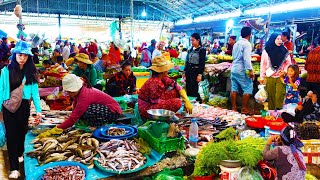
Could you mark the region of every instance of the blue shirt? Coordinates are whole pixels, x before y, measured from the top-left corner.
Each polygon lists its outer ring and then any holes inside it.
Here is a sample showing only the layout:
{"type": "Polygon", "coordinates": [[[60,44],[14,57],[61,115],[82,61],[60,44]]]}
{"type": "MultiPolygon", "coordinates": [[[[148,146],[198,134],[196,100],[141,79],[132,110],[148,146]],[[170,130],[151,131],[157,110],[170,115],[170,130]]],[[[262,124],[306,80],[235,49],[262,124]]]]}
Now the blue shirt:
{"type": "MultiPolygon", "coordinates": [[[[10,86],[9,75],[9,71],[7,67],[5,67],[1,70],[0,81],[0,93],[1,91],[0,98],[0,113],[2,110],[2,105],[4,101],[9,99],[10,97],[10,86]]],[[[25,99],[30,100],[32,96],[32,98],[36,109],[36,112],[41,112],[40,98],[39,93],[38,85],[37,83],[33,83],[35,84],[24,85],[23,90],[23,94],[22,99],[25,99]]]]}
{"type": "Polygon", "coordinates": [[[237,74],[243,73],[247,70],[252,70],[251,55],[252,48],[250,42],[247,40],[243,38],[234,44],[232,53],[233,59],[231,71],[233,73],[239,73],[237,74]]]}

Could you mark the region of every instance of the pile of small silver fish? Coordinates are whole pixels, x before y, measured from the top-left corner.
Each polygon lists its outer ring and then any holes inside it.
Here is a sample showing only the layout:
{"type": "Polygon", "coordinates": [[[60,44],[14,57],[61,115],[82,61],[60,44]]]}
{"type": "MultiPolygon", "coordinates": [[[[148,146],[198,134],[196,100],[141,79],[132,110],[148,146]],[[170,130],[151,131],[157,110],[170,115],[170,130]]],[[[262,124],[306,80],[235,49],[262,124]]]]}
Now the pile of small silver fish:
{"type": "Polygon", "coordinates": [[[79,130],[74,130],[69,132],[68,132],[56,137],[37,138],[32,141],[34,145],[34,150],[27,153],[28,156],[32,157],[37,158],[39,165],[46,164],[50,162],[61,161],[67,160],[68,161],[80,162],[88,166],[89,169],[94,167],[93,159],[96,154],[100,143],[97,139],[91,137],[92,133],[84,133],[79,130]]]}
{"type": "Polygon", "coordinates": [[[120,172],[134,170],[142,166],[146,163],[146,157],[141,154],[138,150],[137,143],[133,140],[110,140],[109,142],[103,143],[100,146],[98,152],[100,157],[99,158],[95,158],[101,166],[108,170],[120,172]]]}
{"type": "Polygon", "coordinates": [[[46,173],[42,176],[41,180],[84,180],[85,178],[85,171],[78,166],[57,166],[55,167],[46,169],[45,171],[46,173]]]}

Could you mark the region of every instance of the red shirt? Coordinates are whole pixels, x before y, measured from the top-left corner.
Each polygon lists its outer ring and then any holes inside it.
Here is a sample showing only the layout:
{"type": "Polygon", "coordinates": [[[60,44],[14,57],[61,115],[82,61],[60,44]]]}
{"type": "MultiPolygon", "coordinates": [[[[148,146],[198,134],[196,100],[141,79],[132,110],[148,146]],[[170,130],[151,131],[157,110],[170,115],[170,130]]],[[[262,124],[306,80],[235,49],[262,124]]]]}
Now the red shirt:
{"type": "Polygon", "coordinates": [[[111,112],[116,113],[122,114],[122,111],[119,105],[112,97],[105,93],[97,89],[93,88],[88,88],[84,86],[83,86],[79,93],[74,99],[73,105],[74,109],[71,114],[69,118],[60,125],[59,124],[58,128],[66,129],[74,125],[79,118],[85,113],[88,107],[92,104],[99,104],[107,106],[110,110],[111,112]]]}
{"type": "Polygon", "coordinates": [[[179,55],[176,50],[172,49],[170,51],[169,49],[170,57],[174,58],[178,58],[179,55]]]}
{"type": "Polygon", "coordinates": [[[93,43],[94,44],[90,44],[88,47],[88,52],[91,53],[91,52],[95,54],[96,56],[98,52],[98,48],[97,44],[93,43]]]}

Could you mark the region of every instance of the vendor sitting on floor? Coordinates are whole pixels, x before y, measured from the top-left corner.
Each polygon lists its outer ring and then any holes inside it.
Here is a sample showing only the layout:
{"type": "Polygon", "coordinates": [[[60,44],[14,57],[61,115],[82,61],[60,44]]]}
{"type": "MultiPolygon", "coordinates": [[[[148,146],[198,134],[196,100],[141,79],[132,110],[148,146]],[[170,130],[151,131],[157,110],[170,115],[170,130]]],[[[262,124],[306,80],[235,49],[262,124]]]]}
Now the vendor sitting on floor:
{"type": "Polygon", "coordinates": [[[297,138],[295,130],[290,126],[286,126],[281,132],[280,136],[270,136],[264,149],[263,154],[264,159],[270,161],[274,161],[274,165],[277,170],[277,179],[281,180],[282,179],[295,179],[300,180],[305,179],[306,169],[306,165],[304,161],[303,154],[299,148],[303,147],[303,143],[297,138]],[[276,143],[277,145],[275,148],[271,149],[270,148],[273,143],[276,143]]]}
{"type": "Polygon", "coordinates": [[[114,75],[115,76],[111,77],[107,84],[106,90],[109,95],[115,97],[122,96],[127,94],[131,95],[132,94],[136,91],[136,78],[131,70],[131,65],[129,62],[125,61],[121,66],[122,70],[114,75]]]}
{"type": "Polygon", "coordinates": [[[80,77],[86,77],[89,81],[92,86],[95,86],[96,84],[97,78],[97,74],[96,69],[93,67],[92,63],[93,65],[92,61],[89,60],[89,56],[88,55],[84,53],[80,53],[75,56],[75,60],[77,64],[77,65],[73,71],[72,70],[72,74],[74,74],[80,77]]]}
{"type": "Polygon", "coordinates": [[[318,92],[313,93],[312,91],[309,91],[306,98],[305,97],[305,101],[302,105],[298,105],[295,110],[295,116],[293,116],[290,114],[286,112],[282,112],[281,116],[285,122],[294,122],[301,123],[305,121],[320,121],[320,98],[318,98],[320,93],[318,92]]]}
{"type": "Polygon", "coordinates": [[[152,66],[148,69],[152,69],[152,77],[146,81],[140,90],[138,98],[138,107],[140,114],[142,118],[148,118],[147,110],[152,109],[164,109],[176,112],[181,108],[182,103],[180,97],[184,100],[185,108],[188,113],[192,113],[192,105],[189,100],[184,89],[173,80],[168,77],[168,71],[175,66],[170,62],[165,60],[165,57],[161,56],[156,56],[152,61],[152,66]]]}
{"type": "Polygon", "coordinates": [[[118,119],[122,113],[122,111],[119,105],[112,97],[97,89],[91,87],[90,83],[84,83],[83,79],[73,74],[68,74],[62,79],[63,90],[67,92],[70,97],[74,99],[73,106],[73,110],[70,116],[61,124],[41,134],[37,137],[45,137],[50,136],[54,134],[62,134],[63,130],[68,128],[72,126],[80,119],[88,123],[92,127],[99,127],[103,125],[112,123],[118,119]]]}

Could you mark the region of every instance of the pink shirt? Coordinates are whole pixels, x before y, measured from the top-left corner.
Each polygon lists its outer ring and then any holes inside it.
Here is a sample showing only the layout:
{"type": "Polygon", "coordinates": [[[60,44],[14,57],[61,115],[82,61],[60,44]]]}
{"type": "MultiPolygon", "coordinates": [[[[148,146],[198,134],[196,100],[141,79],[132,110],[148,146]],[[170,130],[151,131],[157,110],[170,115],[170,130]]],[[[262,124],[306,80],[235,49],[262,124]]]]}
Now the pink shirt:
{"type": "MultiPolygon", "coordinates": [[[[271,63],[267,52],[264,50],[262,53],[261,57],[260,70],[260,78],[261,80],[265,79],[266,75],[266,73],[267,69],[271,67],[271,63]]],[[[288,55],[284,62],[283,62],[281,66],[271,77],[276,78],[280,77],[279,76],[280,71],[288,72],[287,71],[288,67],[292,64],[291,59],[292,58],[288,55]]]]}
{"type": "Polygon", "coordinates": [[[110,110],[111,112],[115,113],[122,114],[122,111],[119,105],[112,97],[105,93],[97,89],[93,88],[88,88],[84,86],[82,88],[79,93],[74,99],[73,105],[74,109],[71,114],[69,118],[60,125],[59,124],[58,128],[66,129],[74,125],[79,118],[84,114],[88,107],[92,104],[99,104],[107,106],[110,110]]]}

